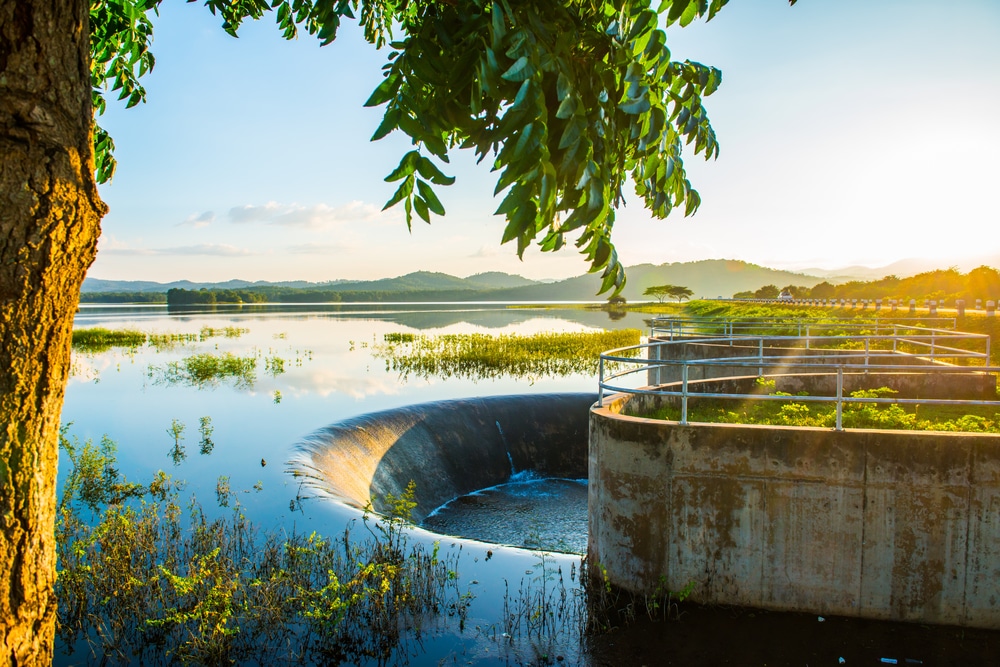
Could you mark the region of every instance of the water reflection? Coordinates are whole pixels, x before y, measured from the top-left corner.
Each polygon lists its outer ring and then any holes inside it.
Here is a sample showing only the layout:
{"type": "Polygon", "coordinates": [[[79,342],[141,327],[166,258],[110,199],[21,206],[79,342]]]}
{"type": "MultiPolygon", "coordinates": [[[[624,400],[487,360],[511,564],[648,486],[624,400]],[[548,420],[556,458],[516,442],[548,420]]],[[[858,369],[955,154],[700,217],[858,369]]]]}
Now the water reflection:
{"type": "MultiPolygon", "coordinates": [[[[188,482],[186,491],[201,501],[208,517],[226,512],[214,502],[221,475],[249,518],[262,529],[336,535],[359,516],[356,511],[324,502],[303,500],[312,492],[284,470],[292,445],[317,428],[359,414],[435,400],[527,393],[595,391],[595,380],[589,372],[528,382],[507,377],[472,380],[413,377],[404,382],[371,354],[371,345],[391,332],[531,334],[546,331],[582,331],[607,327],[606,313],[573,309],[510,309],[491,303],[469,307],[407,304],[396,309],[353,304],[349,306],[221,307],[173,312],[162,306],[123,307],[83,306],[76,318],[77,327],[131,328],[146,332],[196,334],[204,327],[220,328],[234,326],[249,330],[240,337],[185,341],[171,348],[144,347],[74,355],[75,372],[68,385],[63,417],[75,437],[99,441],[104,433],[118,443],[118,467],[132,480],[150,479],[161,468],[188,482]],[[199,354],[228,355],[264,358],[278,356],[286,360],[282,374],[259,372],[251,386],[158,384],[150,367],[162,367],[199,354]],[[214,446],[210,454],[199,454],[199,426],[209,418],[214,446]],[[171,432],[175,423],[184,426],[180,440],[189,455],[175,467],[169,455],[178,445],[171,432]]],[[[421,656],[408,658],[410,664],[435,664],[449,655],[470,663],[520,655],[515,661],[531,661],[530,645],[520,649],[503,639],[502,609],[510,586],[532,585],[538,556],[446,538],[441,547],[445,553],[462,553],[459,569],[461,589],[472,594],[467,631],[438,640],[425,635],[420,643],[421,656]]],[[[417,530],[416,537],[430,545],[442,537],[417,530]]],[[[638,314],[615,326],[643,328],[638,314]]],[[[579,558],[560,556],[567,572],[579,558]]],[[[578,649],[562,649],[559,654],[578,657],[578,649]]]]}

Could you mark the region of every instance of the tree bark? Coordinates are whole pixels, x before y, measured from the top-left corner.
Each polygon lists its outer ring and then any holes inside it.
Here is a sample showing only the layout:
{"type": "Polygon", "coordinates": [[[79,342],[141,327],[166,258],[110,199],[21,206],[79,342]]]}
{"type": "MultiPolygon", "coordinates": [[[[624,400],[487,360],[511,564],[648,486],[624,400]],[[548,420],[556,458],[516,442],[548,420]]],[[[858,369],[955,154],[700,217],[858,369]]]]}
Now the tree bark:
{"type": "Polygon", "coordinates": [[[95,257],[100,220],[106,208],[99,198],[94,177],[89,69],[89,3],[85,0],[0,0],[0,665],[46,665],[51,664],[56,613],[54,519],[60,414],[69,367],[72,323],[84,274],[95,257]]]}

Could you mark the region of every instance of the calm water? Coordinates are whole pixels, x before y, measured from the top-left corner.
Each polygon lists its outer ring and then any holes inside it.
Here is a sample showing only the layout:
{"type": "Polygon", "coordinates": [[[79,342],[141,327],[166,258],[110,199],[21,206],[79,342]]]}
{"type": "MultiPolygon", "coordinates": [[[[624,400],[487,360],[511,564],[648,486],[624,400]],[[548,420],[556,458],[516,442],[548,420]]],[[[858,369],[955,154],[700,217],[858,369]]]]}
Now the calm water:
{"type": "MultiPolygon", "coordinates": [[[[401,306],[254,306],[176,312],[163,307],[82,307],[75,326],[138,329],[144,332],[194,334],[206,327],[243,329],[238,337],[219,336],[166,349],[115,350],[97,354],[76,354],[62,417],[74,437],[97,440],[106,435],[118,443],[119,468],[129,479],[144,480],[161,468],[188,482],[187,490],[212,511],[218,475],[228,475],[250,517],[264,529],[278,528],[335,535],[358,513],[325,500],[311,499],[290,509],[290,502],[311,494],[286,471],[296,442],[318,427],[359,414],[433,400],[521,393],[595,391],[596,377],[588,373],[559,378],[480,380],[402,378],[371,353],[386,333],[531,333],[631,327],[645,329],[644,317],[635,313],[613,322],[605,312],[576,309],[511,309],[497,304],[409,305],[401,306]],[[228,382],[202,388],[162,381],[162,370],[169,364],[198,353],[257,355],[256,381],[249,387],[228,382]],[[175,467],[169,455],[175,441],[168,431],[175,419],[183,425],[187,459],[175,467]],[[210,416],[215,447],[211,455],[199,455],[199,419],[210,416]],[[272,374],[265,370],[266,360],[283,359],[284,373],[272,374]]],[[[521,484],[485,491],[439,512],[440,521],[450,517],[454,523],[440,530],[503,543],[539,544],[568,551],[584,551],[586,542],[586,490],[580,482],[545,482],[522,480],[521,484]],[[504,521],[511,507],[516,511],[516,521],[504,521]],[[564,530],[551,540],[538,537],[564,530]],[[473,530],[477,523],[491,531],[473,530]]],[[[504,592],[542,576],[538,554],[463,541],[460,571],[465,587],[475,595],[467,632],[423,641],[418,655],[405,659],[410,664],[435,664],[450,656],[474,663],[519,655],[520,648],[496,639],[504,592]]],[[[576,568],[579,557],[555,556],[542,563],[547,567],[576,568]]],[[[562,652],[571,657],[578,648],[566,647],[562,652]]],[[[418,539],[438,539],[418,531],[418,539]]]]}
{"type": "MultiPolygon", "coordinates": [[[[520,393],[596,391],[596,378],[589,374],[552,378],[484,380],[401,378],[370,352],[386,333],[529,333],[627,327],[646,329],[643,315],[633,313],[613,322],[604,312],[573,309],[511,309],[491,304],[374,306],[262,306],[174,312],[162,307],[83,307],[76,318],[77,327],[132,328],[155,333],[198,333],[203,327],[247,329],[238,337],[218,337],[165,350],[116,351],[76,355],[62,417],[74,437],[98,440],[105,434],[119,443],[119,469],[133,480],[146,480],[160,468],[171,472],[212,511],[218,475],[228,475],[249,515],[261,528],[337,534],[359,513],[318,497],[289,507],[306,492],[285,467],[301,437],[325,425],[354,415],[434,400],[520,393]],[[224,383],[202,389],[162,382],[160,368],[198,353],[228,352],[259,357],[257,378],[251,387],[224,383]],[[188,458],[177,467],[168,456],[174,442],[168,431],[174,419],[183,424],[188,458]],[[200,455],[198,425],[201,417],[211,417],[215,447],[211,456],[200,455]],[[285,372],[273,376],[265,370],[265,360],[283,359],[285,372]]],[[[583,647],[569,631],[554,639],[504,636],[511,598],[562,580],[570,597],[578,596],[579,557],[507,548],[415,530],[414,540],[441,541],[442,550],[459,554],[460,590],[474,595],[464,629],[446,615],[438,631],[425,633],[380,664],[571,665],[734,665],[879,664],[882,657],[919,660],[924,665],[994,665],[1000,652],[1000,633],[843,619],[817,620],[816,616],[727,609],[686,611],[680,622],[650,625],[642,623],[589,639],[583,647]]],[[[430,519],[441,529],[510,544],[534,546],[540,536],[556,537],[548,548],[582,551],[585,531],[585,485],[575,480],[536,481],[524,472],[511,483],[455,500],[430,519]]],[[[72,660],[57,656],[57,664],[80,664],[80,654],[72,660]]]]}

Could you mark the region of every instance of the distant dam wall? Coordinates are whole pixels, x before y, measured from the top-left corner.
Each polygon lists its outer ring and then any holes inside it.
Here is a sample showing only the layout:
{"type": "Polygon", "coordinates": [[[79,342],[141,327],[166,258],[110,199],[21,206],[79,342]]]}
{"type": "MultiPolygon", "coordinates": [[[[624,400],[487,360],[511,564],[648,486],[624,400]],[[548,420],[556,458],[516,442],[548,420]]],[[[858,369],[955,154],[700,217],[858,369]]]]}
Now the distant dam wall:
{"type": "Polygon", "coordinates": [[[412,479],[416,483],[414,521],[422,521],[430,512],[451,499],[508,481],[513,470],[531,469],[544,476],[581,479],[587,476],[587,448],[589,408],[596,400],[596,393],[567,393],[486,397],[425,403],[363,415],[335,423],[308,436],[302,445],[299,463],[324,491],[357,508],[371,502],[375,511],[385,511],[384,500],[388,493],[399,497],[412,479]]]}
{"type": "Polygon", "coordinates": [[[644,414],[641,403],[659,398],[639,395],[618,397],[590,411],[588,558],[593,572],[603,567],[612,585],[638,593],[653,591],[663,580],[671,591],[695,584],[692,599],[698,602],[929,623],[1000,629],[1000,439],[999,435],[877,430],[847,430],[720,424],[682,424],[623,414],[644,414]]]}

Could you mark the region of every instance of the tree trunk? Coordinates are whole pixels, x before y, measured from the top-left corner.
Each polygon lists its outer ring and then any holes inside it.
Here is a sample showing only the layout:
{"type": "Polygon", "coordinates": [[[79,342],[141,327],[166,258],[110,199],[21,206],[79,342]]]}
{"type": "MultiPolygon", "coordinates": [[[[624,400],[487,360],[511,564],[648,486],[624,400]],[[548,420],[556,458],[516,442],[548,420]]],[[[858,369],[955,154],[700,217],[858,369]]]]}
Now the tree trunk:
{"type": "Polygon", "coordinates": [[[60,415],[68,371],[72,323],[84,274],[95,256],[100,220],[105,208],[98,195],[93,173],[87,0],[0,0],[0,665],[47,665],[51,663],[56,606],[53,590],[55,575],[54,518],[60,415]]]}

